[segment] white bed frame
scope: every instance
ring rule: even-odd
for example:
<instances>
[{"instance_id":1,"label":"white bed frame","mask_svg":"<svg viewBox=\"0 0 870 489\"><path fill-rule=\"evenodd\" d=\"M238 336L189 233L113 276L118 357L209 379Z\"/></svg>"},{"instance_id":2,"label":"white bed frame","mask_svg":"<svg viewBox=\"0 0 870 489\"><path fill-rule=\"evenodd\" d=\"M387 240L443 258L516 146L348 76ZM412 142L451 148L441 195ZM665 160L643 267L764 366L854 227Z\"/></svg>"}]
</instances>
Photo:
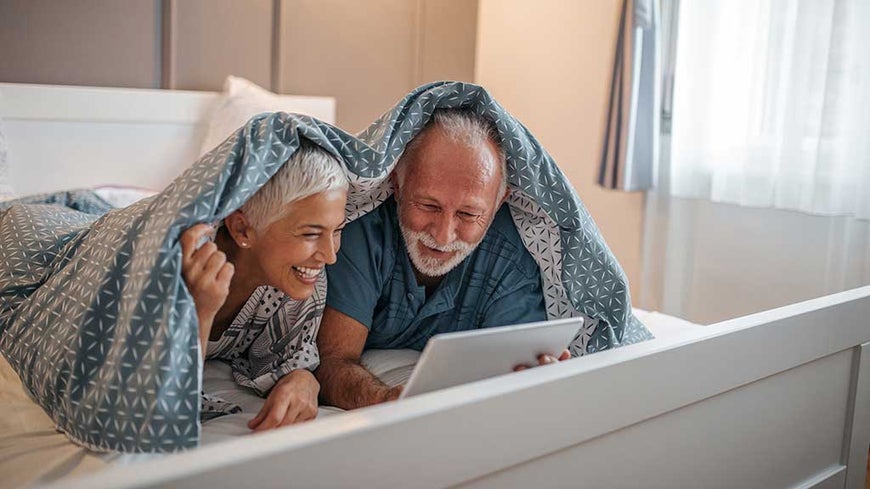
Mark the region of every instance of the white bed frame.
<instances>
[{"instance_id":1,"label":"white bed frame","mask_svg":"<svg viewBox=\"0 0 870 489\"><path fill-rule=\"evenodd\" d=\"M0 115L9 148L10 176L15 191L20 195L103 185L121 184L151 189L161 189L197 159L208 127L209 116L220 101L221 93L209 92L80 87L0 83ZM330 123L335 121L335 99L330 97L280 96L281 104Z\"/></svg>"},{"instance_id":2,"label":"white bed frame","mask_svg":"<svg viewBox=\"0 0 870 489\"><path fill-rule=\"evenodd\" d=\"M130 466L114 466L90 476L61 480L57 486L91 488L106 487L502 487L863 487L870 439L870 286L689 331L665 341L661 339L319 420L293 428L233 440ZM195 158L202 113L214 94L0 85L13 169L13 183L22 193L104 183L149 186L165 183ZM102 149L89 148L72 136L38 140L40 134L60 134L77 129L90 134L88 141ZM119 160L117 151L134 147L146 154L140 158ZM109 117L93 113L100 106L116 107ZM13 98L29 91L30 103ZM118 160L127 162L122 172L116 168ZM23 148L39 140L40 148ZM90 115L78 118L78 109Z\"/></svg>"}]
</instances>

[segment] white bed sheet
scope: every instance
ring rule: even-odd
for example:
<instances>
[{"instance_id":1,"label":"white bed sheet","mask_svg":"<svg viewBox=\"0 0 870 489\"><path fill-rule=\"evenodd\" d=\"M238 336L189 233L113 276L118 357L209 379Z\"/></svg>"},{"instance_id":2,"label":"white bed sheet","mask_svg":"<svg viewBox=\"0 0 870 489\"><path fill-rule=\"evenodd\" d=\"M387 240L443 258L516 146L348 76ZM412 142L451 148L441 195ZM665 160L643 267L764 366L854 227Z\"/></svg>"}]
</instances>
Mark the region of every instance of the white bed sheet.
<instances>
[{"instance_id":1,"label":"white bed sheet","mask_svg":"<svg viewBox=\"0 0 870 489\"><path fill-rule=\"evenodd\" d=\"M54 424L45 412L29 397L16 374L4 357L0 356L0 475L0 487L21 487L97 471L111 464L126 464L137 463L159 455L125 455L96 453L73 444L61 433L55 430ZM243 413L219 417L203 424L202 444L212 444L234 437L252 434L245 424L260 410L264 400L249 390L236 385L232 379L230 367L222 362L209 361L204 371L204 385L206 391L242 406ZM410 350L393 351L372 351L365 354L362 362L388 385L397 385L407 380L420 353ZM665 314L636 310L637 317L657 336L654 342L664 344L677 342L703 333L699 325ZM340 408L320 407L317 418L341 413Z\"/></svg>"}]
</instances>

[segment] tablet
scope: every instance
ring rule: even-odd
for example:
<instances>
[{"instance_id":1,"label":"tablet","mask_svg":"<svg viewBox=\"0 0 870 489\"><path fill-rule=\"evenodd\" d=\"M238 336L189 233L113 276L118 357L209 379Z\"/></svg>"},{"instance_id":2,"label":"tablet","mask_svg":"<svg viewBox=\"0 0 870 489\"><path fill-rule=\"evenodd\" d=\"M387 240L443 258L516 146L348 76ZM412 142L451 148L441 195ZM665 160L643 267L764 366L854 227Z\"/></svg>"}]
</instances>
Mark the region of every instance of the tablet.
<instances>
[{"instance_id":1,"label":"tablet","mask_svg":"<svg viewBox=\"0 0 870 489\"><path fill-rule=\"evenodd\" d=\"M521 364L536 365L538 356L542 354L557 356L571 343L583 325L583 318L577 317L508 326L439 334L429 339L400 397L404 398L512 372L514 367Z\"/></svg>"}]
</instances>

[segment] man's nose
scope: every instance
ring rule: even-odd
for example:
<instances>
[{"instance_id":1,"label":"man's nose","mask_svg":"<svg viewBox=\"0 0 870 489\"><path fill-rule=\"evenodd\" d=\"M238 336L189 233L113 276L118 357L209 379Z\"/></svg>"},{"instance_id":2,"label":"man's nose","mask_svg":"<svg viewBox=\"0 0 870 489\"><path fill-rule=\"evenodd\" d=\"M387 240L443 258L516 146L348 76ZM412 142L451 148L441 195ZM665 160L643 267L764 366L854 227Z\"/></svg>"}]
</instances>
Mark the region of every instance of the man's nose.
<instances>
[{"instance_id":1,"label":"man's nose","mask_svg":"<svg viewBox=\"0 0 870 489\"><path fill-rule=\"evenodd\" d=\"M432 232L430 233L439 246L444 246L456 241L456 222L453 216L445 213L440 215L436 220L432 228Z\"/></svg>"}]
</instances>

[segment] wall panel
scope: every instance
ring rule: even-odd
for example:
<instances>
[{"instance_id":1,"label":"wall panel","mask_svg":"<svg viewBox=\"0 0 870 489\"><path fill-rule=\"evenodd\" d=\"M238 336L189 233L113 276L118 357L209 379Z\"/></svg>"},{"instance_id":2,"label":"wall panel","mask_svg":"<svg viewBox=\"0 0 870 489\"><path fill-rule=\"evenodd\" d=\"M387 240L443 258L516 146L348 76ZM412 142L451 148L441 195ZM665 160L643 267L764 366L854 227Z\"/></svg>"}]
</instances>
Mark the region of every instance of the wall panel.
<instances>
[{"instance_id":1,"label":"wall panel","mask_svg":"<svg viewBox=\"0 0 870 489\"><path fill-rule=\"evenodd\" d=\"M439 80L452 80L473 82L474 74L478 2L467 0L425 0L422 5L420 52L418 60L419 72L418 85L427 82Z\"/></svg>"},{"instance_id":2,"label":"wall panel","mask_svg":"<svg viewBox=\"0 0 870 489\"><path fill-rule=\"evenodd\" d=\"M247 0L240 2L233 0L172 0L168 2L174 10L171 54L169 60L164 60L164 65L171 63L171 77L165 88L204 90L220 90L227 74L244 77L266 88L271 86L273 0Z\"/></svg>"},{"instance_id":3,"label":"wall panel","mask_svg":"<svg viewBox=\"0 0 870 489\"><path fill-rule=\"evenodd\" d=\"M405 0L370 0L363 2L350 2L339 0L283 0L281 4L280 67L281 92L308 95L329 95L337 98L337 124L345 129L354 132L362 129L414 86L415 32L417 17L417 2Z\"/></svg>"},{"instance_id":4,"label":"wall panel","mask_svg":"<svg viewBox=\"0 0 870 489\"><path fill-rule=\"evenodd\" d=\"M8 82L153 88L160 87L160 0L1 0L0 5L0 81Z\"/></svg>"},{"instance_id":5,"label":"wall panel","mask_svg":"<svg viewBox=\"0 0 870 489\"><path fill-rule=\"evenodd\" d=\"M0 81L35 83L207 90L220 90L226 75L242 76L276 92L337 97L337 125L354 132L362 129L412 89L425 82L444 79L473 81L478 0L248 0L241 2L234 0L1 0L0 9Z\"/></svg>"}]
</instances>

